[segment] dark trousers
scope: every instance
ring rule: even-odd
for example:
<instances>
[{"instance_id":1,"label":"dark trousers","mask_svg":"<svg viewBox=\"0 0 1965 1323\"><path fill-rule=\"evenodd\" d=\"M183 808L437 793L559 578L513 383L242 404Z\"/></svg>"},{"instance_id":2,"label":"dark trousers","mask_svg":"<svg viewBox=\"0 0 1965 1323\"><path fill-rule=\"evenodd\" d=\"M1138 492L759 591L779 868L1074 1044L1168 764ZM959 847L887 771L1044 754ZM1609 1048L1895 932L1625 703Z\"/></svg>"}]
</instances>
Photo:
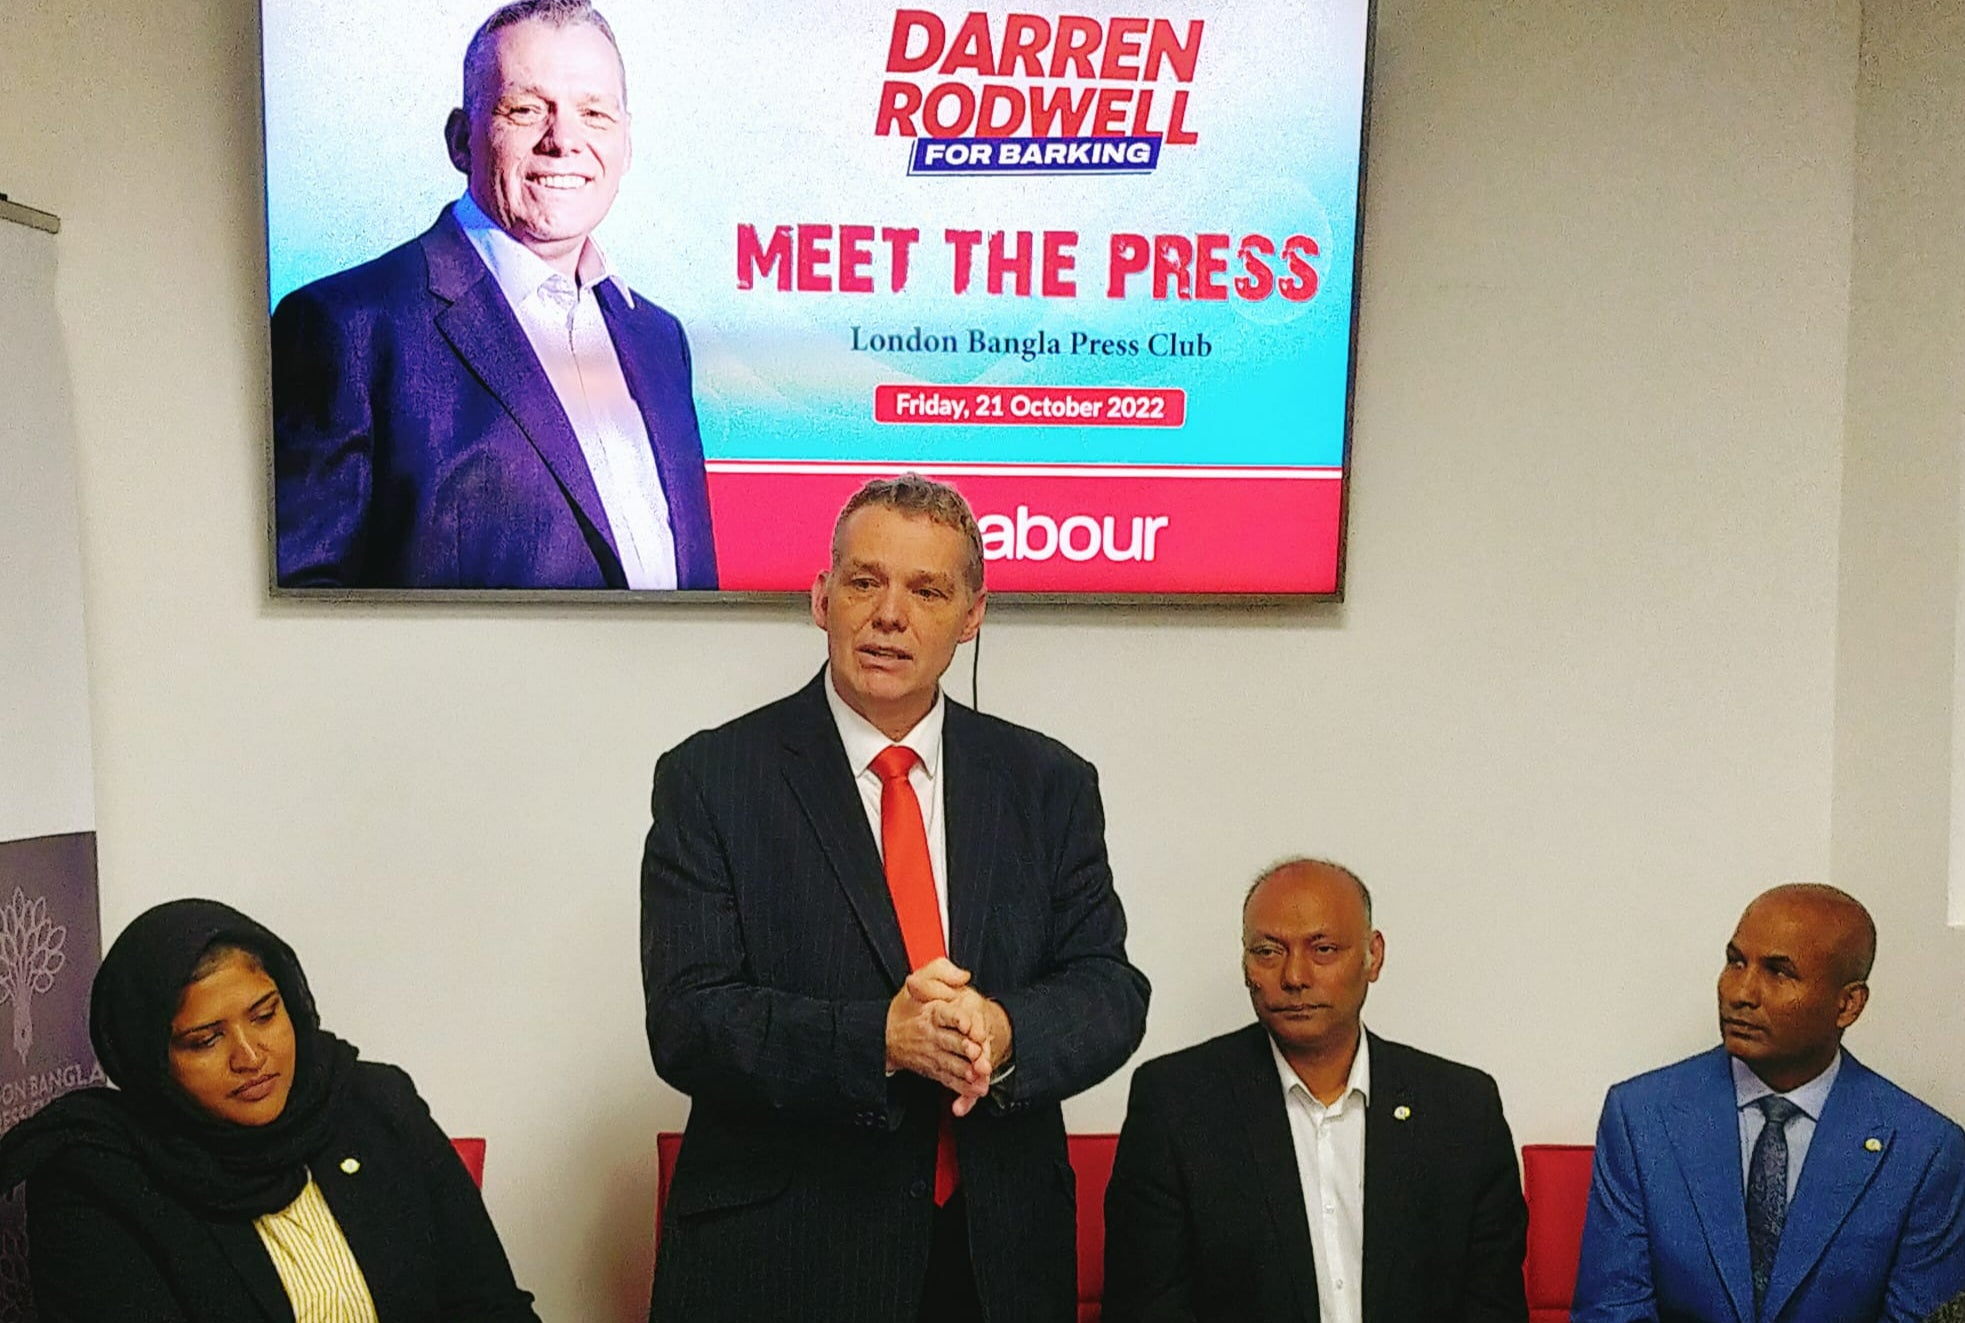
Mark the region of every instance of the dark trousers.
<instances>
[{"instance_id":1,"label":"dark trousers","mask_svg":"<svg viewBox=\"0 0 1965 1323\"><path fill-rule=\"evenodd\" d=\"M985 1323L977 1291L969 1246L965 1195L959 1188L935 1214L931 1249L918 1318L921 1323Z\"/></svg>"}]
</instances>

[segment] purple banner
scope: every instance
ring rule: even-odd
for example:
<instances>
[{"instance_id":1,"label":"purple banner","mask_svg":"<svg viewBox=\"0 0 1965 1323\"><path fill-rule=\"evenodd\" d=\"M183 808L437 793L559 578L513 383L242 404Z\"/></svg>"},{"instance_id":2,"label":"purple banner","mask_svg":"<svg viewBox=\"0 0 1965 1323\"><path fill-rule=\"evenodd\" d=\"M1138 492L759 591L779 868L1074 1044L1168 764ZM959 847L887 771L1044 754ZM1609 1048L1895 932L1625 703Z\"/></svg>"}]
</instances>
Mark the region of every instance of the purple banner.
<instances>
[{"instance_id":1,"label":"purple banner","mask_svg":"<svg viewBox=\"0 0 1965 1323\"><path fill-rule=\"evenodd\" d=\"M66 1091L104 1081L88 1037L88 994L101 956L95 833L87 832L0 842L0 1026L7 1034L0 1042L0 1131L6 1130ZM18 1193L0 1201L0 1323L35 1318L27 1286L23 1202Z\"/></svg>"}]
</instances>

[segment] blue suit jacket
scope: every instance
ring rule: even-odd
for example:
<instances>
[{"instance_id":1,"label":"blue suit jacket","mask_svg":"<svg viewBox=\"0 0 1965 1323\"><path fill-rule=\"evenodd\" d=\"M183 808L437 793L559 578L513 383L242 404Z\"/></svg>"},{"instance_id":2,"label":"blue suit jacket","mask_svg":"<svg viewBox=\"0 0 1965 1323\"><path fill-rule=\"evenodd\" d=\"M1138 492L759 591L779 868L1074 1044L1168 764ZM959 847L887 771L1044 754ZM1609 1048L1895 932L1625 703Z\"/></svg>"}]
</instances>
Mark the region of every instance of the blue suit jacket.
<instances>
[{"instance_id":1,"label":"blue suit jacket","mask_svg":"<svg viewBox=\"0 0 1965 1323\"><path fill-rule=\"evenodd\" d=\"M575 433L501 290L447 208L428 232L370 262L317 281L284 297L274 313L272 338L277 578L286 587L451 588L618 588L627 586L614 539ZM680 588L716 588L715 551L686 337L674 316L638 297L631 309L610 280L599 287L600 304L629 388L644 416L670 511Z\"/></svg>"},{"instance_id":2,"label":"blue suit jacket","mask_svg":"<svg viewBox=\"0 0 1965 1323\"><path fill-rule=\"evenodd\" d=\"M1601 1115L1572 1319L1577 1323L1691 1323L1914 1323L1965 1287L1965 1130L1846 1055L1819 1119L1789 1210L1762 1310L1754 1311L1735 1096L1727 1053L1718 1048L1613 1087Z\"/></svg>"}]
</instances>

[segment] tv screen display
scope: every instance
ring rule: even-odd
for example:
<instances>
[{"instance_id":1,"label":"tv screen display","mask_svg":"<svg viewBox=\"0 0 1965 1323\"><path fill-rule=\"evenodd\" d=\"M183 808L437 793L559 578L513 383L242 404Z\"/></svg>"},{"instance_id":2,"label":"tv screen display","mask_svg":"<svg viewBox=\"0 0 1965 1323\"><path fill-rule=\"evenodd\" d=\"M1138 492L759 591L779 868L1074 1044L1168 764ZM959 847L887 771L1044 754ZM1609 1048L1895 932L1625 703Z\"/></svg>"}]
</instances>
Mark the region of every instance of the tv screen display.
<instances>
[{"instance_id":1,"label":"tv screen display","mask_svg":"<svg viewBox=\"0 0 1965 1323\"><path fill-rule=\"evenodd\" d=\"M1368 0L962 8L864 3L596 4L501 10L483 0L261 0L274 405L270 487L274 588L282 594L643 590L663 598L804 591L823 563L833 515L866 479L912 470L955 484L976 508L993 592L1095 597L1340 594L1370 19Z\"/></svg>"}]
</instances>

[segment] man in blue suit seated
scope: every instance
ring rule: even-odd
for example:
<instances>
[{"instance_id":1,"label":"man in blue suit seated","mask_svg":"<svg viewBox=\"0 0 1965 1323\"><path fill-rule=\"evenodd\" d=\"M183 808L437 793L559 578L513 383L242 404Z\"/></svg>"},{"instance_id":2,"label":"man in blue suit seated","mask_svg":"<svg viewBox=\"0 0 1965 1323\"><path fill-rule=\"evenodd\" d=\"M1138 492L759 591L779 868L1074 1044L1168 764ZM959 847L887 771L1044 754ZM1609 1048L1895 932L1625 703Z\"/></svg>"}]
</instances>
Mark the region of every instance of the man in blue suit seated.
<instances>
[{"instance_id":1,"label":"man in blue suit seated","mask_svg":"<svg viewBox=\"0 0 1965 1323\"><path fill-rule=\"evenodd\" d=\"M1839 1044L1866 1005L1877 934L1869 913L1852 896L1826 885L1790 885L1768 891L1747 907L1728 945L1718 987L1721 1047L1619 1084L1609 1092L1601 1118L1573 1312L1574 1323L1915 1323L1965 1286L1965 1131L1861 1064Z\"/></svg>"},{"instance_id":2,"label":"man in blue suit seated","mask_svg":"<svg viewBox=\"0 0 1965 1323\"><path fill-rule=\"evenodd\" d=\"M609 26L587 0L519 0L496 11L477 31L464 58L463 101L445 130L450 157L469 185L428 232L370 262L312 283L280 300L272 334L277 578L282 587L715 589L717 569L687 340L675 317L627 288L591 236L611 207L632 155L624 69Z\"/></svg>"}]
</instances>

